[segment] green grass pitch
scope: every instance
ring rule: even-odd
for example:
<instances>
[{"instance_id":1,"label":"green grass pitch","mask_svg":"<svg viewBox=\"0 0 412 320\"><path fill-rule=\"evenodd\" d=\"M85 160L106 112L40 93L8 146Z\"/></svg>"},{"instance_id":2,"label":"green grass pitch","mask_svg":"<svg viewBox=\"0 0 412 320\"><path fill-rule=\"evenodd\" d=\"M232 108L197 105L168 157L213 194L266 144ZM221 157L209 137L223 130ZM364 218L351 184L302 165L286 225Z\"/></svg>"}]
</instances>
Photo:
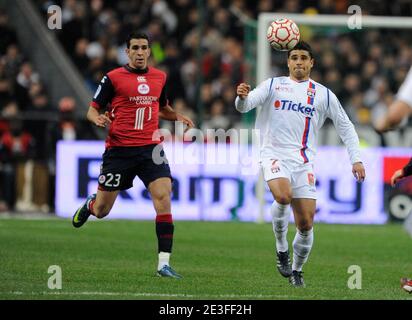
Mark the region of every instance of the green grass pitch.
<instances>
[{"instance_id":1,"label":"green grass pitch","mask_svg":"<svg viewBox=\"0 0 412 320\"><path fill-rule=\"evenodd\" d=\"M308 262L304 268L304 276L307 287L303 289L291 288L286 278L281 277L275 269L274 242L271 224L263 224L232 222L191 222L175 221L174 253L171 262L173 267L185 277L181 280L159 278L154 276L157 265L157 243L153 221L130 221L114 220L90 221L80 229L74 229L69 220L56 219L42 220L0 219L0 299L202 299L212 300L255 299L412 299L412 295L400 289L400 277L412 277L412 240L400 225L371 226L315 224L315 242ZM62 271L62 289L50 290L47 285L49 277L48 268L52 265L59 265ZM348 289L348 279L353 275L347 272L350 265L361 266L362 276L361 289ZM288 237L291 244L295 231L294 226L290 225Z\"/></svg>"}]
</instances>

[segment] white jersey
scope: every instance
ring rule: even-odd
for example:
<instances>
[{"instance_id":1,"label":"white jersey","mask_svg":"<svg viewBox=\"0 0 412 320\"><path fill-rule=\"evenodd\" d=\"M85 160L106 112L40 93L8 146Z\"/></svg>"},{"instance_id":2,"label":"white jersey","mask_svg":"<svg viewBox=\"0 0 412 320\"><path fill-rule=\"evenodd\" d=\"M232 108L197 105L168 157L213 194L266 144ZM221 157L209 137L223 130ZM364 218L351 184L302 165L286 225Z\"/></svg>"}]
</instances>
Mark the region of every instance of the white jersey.
<instances>
[{"instance_id":1,"label":"white jersey","mask_svg":"<svg viewBox=\"0 0 412 320\"><path fill-rule=\"evenodd\" d=\"M313 162L316 153L318 133L327 117L333 121L339 135L346 146L352 163L361 161L358 137L353 125L341 105L335 94L325 87L310 79L306 81L297 82L287 77L278 77L268 79L251 91L246 99L242 100L237 96L235 103L237 111L247 112L254 108L259 107L256 120L256 129L260 130L260 159L276 159L293 161L298 164Z\"/></svg>"},{"instance_id":2,"label":"white jersey","mask_svg":"<svg viewBox=\"0 0 412 320\"><path fill-rule=\"evenodd\" d=\"M412 67L411 67L403 83L399 89L396 98L408 104L411 109L412 107Z\"/></svg>"}]
</instances>

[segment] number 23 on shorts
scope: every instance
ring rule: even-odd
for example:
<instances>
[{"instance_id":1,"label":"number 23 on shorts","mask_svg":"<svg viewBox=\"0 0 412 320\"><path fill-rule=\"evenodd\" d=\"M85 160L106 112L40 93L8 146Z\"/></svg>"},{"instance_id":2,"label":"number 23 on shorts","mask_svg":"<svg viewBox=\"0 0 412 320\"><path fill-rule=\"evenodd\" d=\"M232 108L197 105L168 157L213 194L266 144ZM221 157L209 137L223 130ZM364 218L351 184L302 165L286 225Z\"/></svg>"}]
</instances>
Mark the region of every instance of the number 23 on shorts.
<instances>
[{"instance_id":1,"label":"number 23 on shorts","mask_svg":"<svg viewBox=\"0 0 412 320\"><path fill-rule=\"evenodd\" d=\"M98 179L99 183L99 184L103 185L107 187L117 187L120 185L121 179L121 174L117 174L108 173L104 174L101 174Z\"/></svg>"}]
</instances>

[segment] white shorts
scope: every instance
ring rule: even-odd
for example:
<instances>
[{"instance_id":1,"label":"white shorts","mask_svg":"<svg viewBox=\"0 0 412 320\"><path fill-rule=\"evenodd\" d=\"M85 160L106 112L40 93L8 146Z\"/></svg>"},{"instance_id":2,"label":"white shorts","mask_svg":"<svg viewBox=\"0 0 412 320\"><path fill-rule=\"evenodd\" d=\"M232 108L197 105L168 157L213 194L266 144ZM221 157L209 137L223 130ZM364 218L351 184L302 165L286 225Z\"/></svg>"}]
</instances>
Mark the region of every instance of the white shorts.
<instances>
[{"instance_id":1,"label":"white shorts","mask_svg":"<svg viewBox=\"0 0 412 320\"><path fill-rule=\"evenodd\" d=\"M304 198L317 199L316 194L316 179L312 163L308 163L296 165L292 165L290 162L273 159L264 159L260 162L263 171L265 182L278 178L287 178L291 182L292 190L292 198Z\"/></svg>"}]
</instances>

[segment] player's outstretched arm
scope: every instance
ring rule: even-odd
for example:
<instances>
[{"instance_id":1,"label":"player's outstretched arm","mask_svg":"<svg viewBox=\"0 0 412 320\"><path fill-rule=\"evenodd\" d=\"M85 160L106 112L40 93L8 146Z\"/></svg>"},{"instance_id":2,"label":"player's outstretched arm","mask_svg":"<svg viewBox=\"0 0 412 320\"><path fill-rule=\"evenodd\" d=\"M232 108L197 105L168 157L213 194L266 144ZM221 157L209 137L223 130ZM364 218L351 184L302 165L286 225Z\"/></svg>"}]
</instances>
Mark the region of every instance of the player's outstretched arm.
<instances>
[{"instance_id":1,"label":"player's outstretched arm","mask_svg":"<svg viewBox=\"0 0 412 320\"><path fill-rule=\"evenodd\" d=\"M374 126L377 131L382 133L391 130L395 129L401 122L405 118L409 116L412 112L412 107L406 103L397 99L396 101L391 104L388 109L387 113L382 117L378 119Z\"/></svg>"},{"instance_id":2,"label":"player's outstretched arm","mask_svg":"<svg viewBox=\"0 0 412 320\"><path fill-rule=\"evenodd\" d=\"M189 130L189 129L194 127L194 124L192 120L188 117L182 114L176 112L170 105L166 105L165 107L159 109L159 118L164 120L173 121L180 121L187 125L185 131Z\"/></svg>"},{"instance_id":3,"label":"player's outstretched arm","mask_svg":"<svg viewBox=\"0 0 412 320\"><path fill-rule=\"evenodd\" d=\"M88 111L87 114L87 119L94 124L99 127L105 128L107 124L109 124L112 122L109 116L108 112L103 113L105 114L100 114L98 110L93 107L90 106Z\"/></svg>"}]
</instances>

